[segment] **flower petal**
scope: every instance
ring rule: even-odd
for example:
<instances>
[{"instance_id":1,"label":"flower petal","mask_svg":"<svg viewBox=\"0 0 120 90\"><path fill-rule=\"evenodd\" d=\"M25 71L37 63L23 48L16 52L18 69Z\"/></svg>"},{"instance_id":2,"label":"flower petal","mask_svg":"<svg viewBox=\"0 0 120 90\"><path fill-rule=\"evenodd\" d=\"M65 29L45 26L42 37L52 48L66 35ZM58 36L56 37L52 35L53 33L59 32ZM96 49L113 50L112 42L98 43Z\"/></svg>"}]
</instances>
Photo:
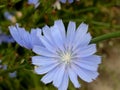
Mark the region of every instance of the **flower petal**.
<instances>
[{"instance_id":1,"label":"flower petal","mask_svg":"<svg viewBox=\"0 0 120 90\"><path fill-rule=\"evenodd\" d=\"M31 29L31 35L30 33L31 37L32 41L31 39L32 46L36 45L43 46L42 42L41 41L37 35L37 32L39 32L41 36L41 29L37 28L35 29Z\"/></svg>"},{"instance_id":2,"label":"flower petal","mask_svg":"<svg viewBox=\"0 0 120 90\"><path fill-rule=\"evenodd\" d=\"M65 40L66 37L65 32L65 28L63 23L62 20L57 20L53 23L56 25L57 25L62 36L62 40Z\"/></svg>"},{"instance_id":3,"label":"flower petal","mask_svg":"<svg viewBox=\"0 0 120 90\"><path fill-rule=\"evenodd\" d=\"M54 41L58 48L61 48L59 49L63 50L63 43L64 43L62 39L62 36L59 29L57 25L53 25L55 26L51 27L51 33Z\"/></svg>"},{"instance_id":4,"label":"flower petal","mask_svg":"<svg viewBox=\"0 0 120 90\"><path fill-rule=\"evenodd\" d=\"M77 75L70 66L68 69L68 74L70 78L70 79L76 88L79 88L80 86L79 82L78 81Z\"/></svg>"},{"instance_id":5,"label":"flower petal","mask_svg":"<svg viewBox=\"0 0 120 90\"><path fill-rule=\"evenodd\" d=\"M80 35L87 33L88 29L88 25L84 23L81 23L78 27L76 32L77 36L81 36L78 34L82 34Z\"/></svg>"},{"instance_id":6,"label":"flower petal","mask_svg":"<svg viewBox=\"0 0 120 90\"><path fill-rule=\"evenodd\" d=\"M92 44L85 46L81 47L72 53L77 54L76 57L86 57L91 55L95 53L96 51L96 44Z\"/></svg>"},{"instance_id":7,"label":"flower petal","mask_svg":"<svg viewBox=\"0 0 120 90\"><path fill-rule=\"evenodd\" d=\"M68 25L67 34L67 39L66 43L67 45L71 45L73 42L75 36L75 32L76 26L75 22L71 22L71 20Z\"/></svg>"},{"instance_id":8,"label":"flower petal","mask_svg":"<svg viewBox=\"0 0 120 90\"><path fill-rule=\"evenodd\" d=\"M65 70L65 64L61 64L63 65L60 65L58 71L55 73L53 82L54 86L59 87L62 82Z\"/></svg>"},{"instance_id":9,"label":"flower petal","mask_svg":"<svg viewBox=\"0 0 120 90\"><path fill-rule=\"evenodd\" d=\"M44 66L52 64L57 63L57 60L56 60L52 58L45 57L41 56L33 56L32 59L32 64L39 66Z\"/></svg>"},{"instance_id":10,"label":"flower petal","mask_svg":"<svg viewBox=\"0 0 120 90\"><path fill-rule=\"evenodd\" d=\"M67 70L64 74L63 78L62 82L63 81L60 86L59 88L58 86L58 90L67 90L68 86L69 79L68 78L68 74Z\"/></svg>"},{"instance_id":11,"label":"flower petal","mask_svg":"<svg viewBox=\"0 0 120 90\"><path fill-rule=\"evenodd\" d=\"M63 3L66 3L66 0L59 0Z\"/></svg>"},{"instance_id":12,"label":"flower petal","mask_svg":"<svg viewBox=\"0 0 120 90\"><path fill-rule=\"evenodd\" d=\"M79 38L79 42L78 39L76 43L75 41L73 44L73 50L79 49L78 48L89 44L91 40L92 37L91 37L90 33L88 33L83 36L84 37Z\"/></svg>"},{"instance_id":13,"label":"flower petal","mask_svg":"<svg viewBox=\"0 0 120 90\"><path fill-rule=\"evenodd\" d=\"M91 56L80 58L79 61L81 63L89 64L90 65L94 65L102 63L101 62L101 57L97 55L91 55Z\"/></svg>"},{"instance_id":14,"label":"flower petal","mask_svg":"<svg viewBox=\"0 0 120 90\"><path fill-rule=\"evenodd\" d=\"M25 30L24 28L20 28L17 23L16 26L9 26L10 32L12 36L18 44L19 44L24 47L28 49L31 49L32 47L30 34L26 31Z\"/></svg>"},{"instance_id":15,"label":"flower petal","mask_svg":"<svg viewBox=\"0 0 120 90\"><path fill-rule=\"evenodd\" d=\"M94 80L98 77L99 73L95 71L85 70L87 69L82 68L83 71L86 72L87 76L88 74L90 78L91 77L92 80Z\"/></svg>"},{"instance_id":16,"label":"flower petal","mask_svg":"<svg viewBox=\"0 0 120 90\"><path fill-rule=\"evenodd\" d=\"M44 74L55 68L59 65L59 63L55 63L47 66L40 66L36 68L35 67L35 72L38 74Z\"/></svg>"},{"instance_id":17,"label":"flower petal","mask_svg":"<svg viewBox=\"0 0 120 90\"><path fill-rule=\"evenodd\" d=\"M93 81L91 77L90 78L89 73L87 73L82 69L76 65L74 64L71 65L71 66L76 73L76 75L77 73L79 77L83 80L87 82L92 82Z\"/></svg>"},{"instance_id":18,"label":"flower petal","mask_svg":"<svg viewBox=\"0 0 120 90\"><path fill-rule=\"evenodd\" d=\"M37 54L49 57L56 57L55 53L50 52L49 50L43 47L39 46L34 46L33 48L33 52L37 53Z\"/></svg>"},{"instance_id":19,"label":"flower petal","mask_svg":"<svg viewBox=\"0 0 120 90\"><path fill-rule=\"evenodd\" d=\"M39 36L42 38L40 38L42 43L43 43L46 48L51 52L56 53L56 49L53 44L52 46L47 39L43 36Z\"/></svg>"},{"instance_id":20,"label":"flower petal","mask_svg":"<svg viewBox=\"0 0 120 90\"><path fill-rule=\"evenodd\" d=\"M28 4L34 4L34 7L37 8L38 7L40 3L39 0L28 0Z\"/></svg>"},{"instance_id":21,"label":"flower petal","mask_svg":"<svg viewBox=\"0 0 120 90\"><path fill-rule=\"evenodd\" d=\"M15 41L21 45L22 47L23 45L23 41L22 41L20 36L19 38L19 34L15 26L9 26L9 29L11 34Z\"/></svg>"},{"instance_id":22,"label":"flower petal","mask_svg":"<svg viewBox=\"0 0 120 90\"><path fill-rule=\"evenodd\" d=\"M85 39L88 28L88 25L83 23L81 23L77 29L76 32L75 38L73 43L77 46L81 41L83 38L85 41L84 37ZM79 38L80 41L78 41Z\"/></svg>"},{"instance_id":23,"label":"flower petal","mask_svg":"<svg viewBox=\"0 0 120 90\"><path fill-rule=\"evenodd\" d=\"M7 43L11 43L15 42L15 41L12 36L9 35L9 36L3 33L0 33L0 44L3 42Z\"/></svg>"},{"instance_id":24,"label":"flower petal","mask_svg":"<svg viewBox=\"0 0 120 90\"><path fill-rule=\"evenodd\" d=\"M29 49L33 48L32 47L30 34L26 31L24 30L26 29L22 28L17 27L16 29L18 30L19 36L19 38L20 36L22 41L23 39L23 43L24 47L28 48ZM17 35L17 37L18 37L18 36Z\"/></svg>"},{"instance_id":25,"label":"flower petal","mask_svg":"<svg viewBox=\"0 0 120 90\"><path fill-rule=\"evenodd\" d=\"M97 64L91 65L84 63L82 63L76 60L77 61L72 62L74 63L80 67L81 67L88 70L93 71L97 71L98 67L98 65Z\"/></svg>"},{"instance_id":26,"label":"flower petal","mask_svg":"<svg viewBox=\"0 0 120 90\"><path fill-rule=\"evenodd\" d=\"M42 28L44 36L47 40L52 46L54 45L53 38L52 37L50 28L46 25L47 26L45 26ZM40 38L41 38L41 37L40 36Z\"/></svg>"},{"instance_id":27,"label":"flower petal","mask_svg":"<svg viewBox=\"0 0 120 90\"><path fill-rule=\"evenodd\" d=\"M59 66L56 67L56 68L48 72L48 73L40 80L46 84L52 82L53 81L53 77L58 70L59 68Z\"/></svg>"}]
</instances>

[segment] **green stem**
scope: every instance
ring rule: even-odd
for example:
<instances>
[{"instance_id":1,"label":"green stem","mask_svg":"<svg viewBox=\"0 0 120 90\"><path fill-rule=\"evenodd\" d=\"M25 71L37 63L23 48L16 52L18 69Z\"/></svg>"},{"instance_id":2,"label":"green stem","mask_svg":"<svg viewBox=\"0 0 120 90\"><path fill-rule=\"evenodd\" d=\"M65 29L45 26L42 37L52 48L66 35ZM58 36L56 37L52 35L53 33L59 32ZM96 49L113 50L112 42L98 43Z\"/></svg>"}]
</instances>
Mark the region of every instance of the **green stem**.
<instances>
[{"instance_id":1,"label":"green stem","mask_svg":"<svg viewBox=\"0 0 120 90\"><path fill-rule=\"evenodd\" d=\"M96 7L89 7L87 8L81 9L77 11L74 11L74 13L71 13L71 11L67 9L63 9L63 11L68 13L71 14L76 14L84 12L86 12L94 10L98 10L98 8Z\"/></svg>"},{"instance_id":2,"label":"green stem","mask_svg":"<svg viewBox=\"0 0 120 90\"><path fill-rule=\"evenodd\" d=\"M91 43L95 43L108 39L113 38L120 37L120 31L116 32L114 32L102 35L92 39L91 42Z\"/></svg>"},{"instance_id":3,"label":"green stem","mask_svg":"<svg viewBox=\"0 0 120 90\"><path fill-rule=\"evenodd\" d=\"M109 27L118 28L119 30L120 26L120 25L113 25L109 23L100 22L96 21L91 21L90 23L101 26Z\"/></svg>"}]
</instances>

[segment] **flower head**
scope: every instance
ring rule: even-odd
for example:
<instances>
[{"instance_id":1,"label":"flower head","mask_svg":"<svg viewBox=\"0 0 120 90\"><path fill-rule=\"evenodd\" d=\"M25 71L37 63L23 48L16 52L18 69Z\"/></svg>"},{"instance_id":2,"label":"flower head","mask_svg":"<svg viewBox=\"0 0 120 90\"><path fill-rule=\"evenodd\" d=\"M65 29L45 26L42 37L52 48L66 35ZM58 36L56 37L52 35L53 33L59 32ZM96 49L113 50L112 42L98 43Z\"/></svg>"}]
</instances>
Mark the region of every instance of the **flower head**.
<instances>
[{"instance_id":1,"label":"flower head","mask_svg":"<svg viewBox=\"0 0 120 90\"><path fill-rule=\"evenodd\" d=\"M14 78L17 76L17 71L13 71L15 72L10 72L9 75L9 77Z\"/></svg>"},{"instance_id":2,"label":"flower head","mask_svg":"<svg viewBox=\"0 0 120 90\"><path fill-rule=\"evenodd\" d=\"M38 29L31 29L31 32L30 33L25 30L25 29L18 26L18 24L15 25L17 26L9 26L9 29L12 36L17 43L22 46L28 49L32 49L34 45L37 45L42 46L42 44L40 40L37 36L37 32L39 32L41 35L41 29L37 28Z\"/></svg>"},{"instance_id":3,"label":"flower head","mask_svg":"<svg viewBox=\"0 0 120 90\"><path fill-rule=\"evenodd\" d=\"M71 20L68 25L67 31L66 33L65 28L62 22L62 20L57 20L59 21L55 21L54 26L50 27L46 26L42 29L43 31L43 37L42 35L38 35L38 36L41 40L42 44L43 42L44 47L38 46L34 46L33 51L41 56L33 56L32 59L32 63L38 67L34 69L37 74L47 74L40 80L46 84L52 82L53 82L53 85L59 89L57 90L67 90L69 81L69 78L73 84L77 89L78 87L79 89L80 85L78 81L78 77L83 80L87 82L91 82L95 79L97 78L98 74L97 70L98 68L98 64L102 63L101 62L101 58L99 56L95 55L94 55L96 51L96 45L94 44L90 44L91 37L90 33L87 33L88 27L88 25L84 24L85 23L80 24L76 31L76 26L75 22L71 22Z\"/></svg>"},{"instance_id":4,"label":"flower head","mask_svg":"<svg viewBox=\"0 0 120 90\"><path fill-rule=\"evenodd\" d=\"M3 33L0 33L0 45L2 42L9 43L13 43L14 42L14 38L13 40L12 36L9 35L9 36Z\"/></svg>"},{"instance_id":5,"label":"flower head","mask_svg":"<svg viewBox=\"0 0 120 90\"><path fill-rule=\"evenodd\" d=\"M39 0L28 0L28 4L33 4L35 7L36 9L38 7L40 3Z\"/></svg>"},{"instance_id":6,"label":"flower head","mask_svg":"<svg viewBox=\"0 0 120 90\"><path fill-rule=\"evenodd\" d=\"M5 19L6 19L12 22L12 23L16 23L16 18L14 14L10 14L12 13L6 11L5 13L4 11L4 15Z\"/></svg>"}]
</instances>

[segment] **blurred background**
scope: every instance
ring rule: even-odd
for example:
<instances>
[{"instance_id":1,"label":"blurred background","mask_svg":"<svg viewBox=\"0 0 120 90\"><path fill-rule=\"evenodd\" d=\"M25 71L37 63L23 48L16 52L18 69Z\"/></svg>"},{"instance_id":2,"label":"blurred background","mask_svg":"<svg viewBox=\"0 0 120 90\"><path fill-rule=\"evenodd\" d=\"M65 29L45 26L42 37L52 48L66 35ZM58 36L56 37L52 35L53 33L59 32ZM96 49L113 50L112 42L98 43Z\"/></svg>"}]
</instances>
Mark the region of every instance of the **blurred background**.
<instances>
[{"instance_id":1,"label":"blurred background","mask_svg":"<svg viewBox=\"0 0 120 90\"><path fill-rule=\"evenodd\" d=\"M75 21L78 27L78 25L82 22L86 22L84 23L89 24L89 31L93 37L93 38L101 35L117 31L120 31L120 0L74 0L74 2L70 4L71 3L61 3L55 0L38 0L38 5L29 3L27 0L0 0L0 35L4 35L3 34L7 36L8 39L5 41L0 41L0 90L57 90L52 84L48 84L46 85L39 81L42 76L33 73L34 66L31 63L31 58L34 54L33 52L24 48L19 46L18 44L13 41L9 42L9 41L11 37L8 37L10 34L7 26L14 25L15 23L19 23L22 28L23 26L26 30L30 31L31 28L37 28L37 27L41 28L46 24L50 26L53 25L54 21L60 19L62 19L65 24L66 28L69 21ZM102 56L102 63L99 68L99 72L100 74L98 78L94 81L91 83L87 83L80 80L81 85L82 84L81 88L77 89L75 89L71 82L70 83L68 90L116 90L120 90L120 38L113 38L115 39L111 39L100 42L97 43L98 50L97 54L101 56ZM0 37L1 40L1 36Z\"/></svg>"}]
</instances>

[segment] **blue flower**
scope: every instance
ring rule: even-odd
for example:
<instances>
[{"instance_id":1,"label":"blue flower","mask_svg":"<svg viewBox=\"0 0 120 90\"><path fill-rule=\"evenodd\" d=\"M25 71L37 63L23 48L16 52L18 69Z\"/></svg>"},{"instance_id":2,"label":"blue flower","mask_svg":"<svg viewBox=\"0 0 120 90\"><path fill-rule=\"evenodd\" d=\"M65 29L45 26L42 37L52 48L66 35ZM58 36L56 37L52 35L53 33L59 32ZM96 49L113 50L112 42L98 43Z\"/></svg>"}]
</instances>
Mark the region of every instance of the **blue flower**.
<instances>
[{"instance_id":1,"label":"blue flower","mask_svg":"<svg viewBox=\"0 0 120 90\"><path fill-rule=\"evenodd\" d=\"M5 19L6 19L12 22L12 23L16 23L16 18L14 14L10 14L12 13L6 11L5 13L4 11L4 15Z\"/></svg>"},{"instance_id":2,"label":"blue flower","mask_svg":"<svg viewBox=\"0 0 120 90\"><path fill-rule=\"evenodd\" d=\"M17 76L17 72L15 70L14 72L10 72L9 75L10 78L15 78Z\"/></svg>"},{"instance_id":3,"label":"blue flower","mask_svg":"<svg viewBox=\"0 0 120 90\"><path fill-rule=\"evenodd\" d=\"M50 27L46 26L43 28L43 35L45 36L39 35L38 35L41 40L41 41L45 47L38 46L34 46L33 51L40 56L33 56L32 59L32 64L36 65L35 72L38 74L47 74L40 80L46 84L52 82L53 82L53 85L59 89L57 90L67 90L69 81L70 80L76 88L79 88L81 86L78 81L78 77L83 80L87 82L91 82L97 78L99 74L97 71L98 70L98 66L101 62L101 57L96 55L95 56L96 48L96 44L90 44L91 38L91 37L90 33L87 32L88 28L88 25L81 23L77 29L76 31L76 26L75 22L70 21L68 25L67 31L66 33L64 25L61 19L57 21L55 21L54 26Z\"/></svg>"},{"instance_id":4,"label":"blue flower","mask_svg":"<svg viewBox=\"0 0 120 90\"><path fill-rule=\"evenodd\" d=\"M4 70L8 70L7 69L8 66L6 64L2 64L2 60L0 60L0 69ZM16 71L8 73L10 78L13 78L17 76L17 72Z\"/></svg>"},{"instance_id":5,"label":"blue flower","mask_svg":"<svg viewBox=\"0 0 120 90\"><path fill-rule=\"evenodd\" d=\"M1 33L0 34L0 45L2 42L9 43L13 43L14 41L14 39L10 36L5 35L7 34Z\"/></svg>"},{"instance_id":6,"label":"blue flower","mask_svg":"<svg viewBox=\"0 0 120 90\"><path fill-rule=\"evenodd\" d=\"M31 29L31 32L30 33L25 30L24 28L20 28L17 23L16 26L9 26L9 29L12 36L17 43L23 47L27 48L28 49L32 49L34 45L37 45L42 46L42 44L40 40L37 36L37 32L39 32L40 35L41 33L41 29L37 28L38 29Z\"/></svg>"},{"instance_id":7,"label":"blue flower","mask_svg":"<svg viewBox=\"0 0 120 90\"><path fill-rule=\"evenodd\" d=\"M28 0L28 4L33 4L35 7L36 9L38 7L40 3L39 0Z\"/></svg>"},{"instance_id":8,"label":"blue flower","mask_svg":"<svg viewBox=\"0 0 120 90\"><path fill-rule=\"evenodd\" d=\"M11 20L13 16L13 15L6 11L4 14L4 16L7 20Z\"/></svg>"},{"instance_id":9,"label":"blue flower","mask_svg":"<svg viewBox=\"0 0 120 90\"><path fill-rule=\"evenodd\" d=\"M68 1L66 0L60 0L60 2L65 3ZM68 0L69 3L73 3L74 0Z\"/></svg>"}]
</instances>

